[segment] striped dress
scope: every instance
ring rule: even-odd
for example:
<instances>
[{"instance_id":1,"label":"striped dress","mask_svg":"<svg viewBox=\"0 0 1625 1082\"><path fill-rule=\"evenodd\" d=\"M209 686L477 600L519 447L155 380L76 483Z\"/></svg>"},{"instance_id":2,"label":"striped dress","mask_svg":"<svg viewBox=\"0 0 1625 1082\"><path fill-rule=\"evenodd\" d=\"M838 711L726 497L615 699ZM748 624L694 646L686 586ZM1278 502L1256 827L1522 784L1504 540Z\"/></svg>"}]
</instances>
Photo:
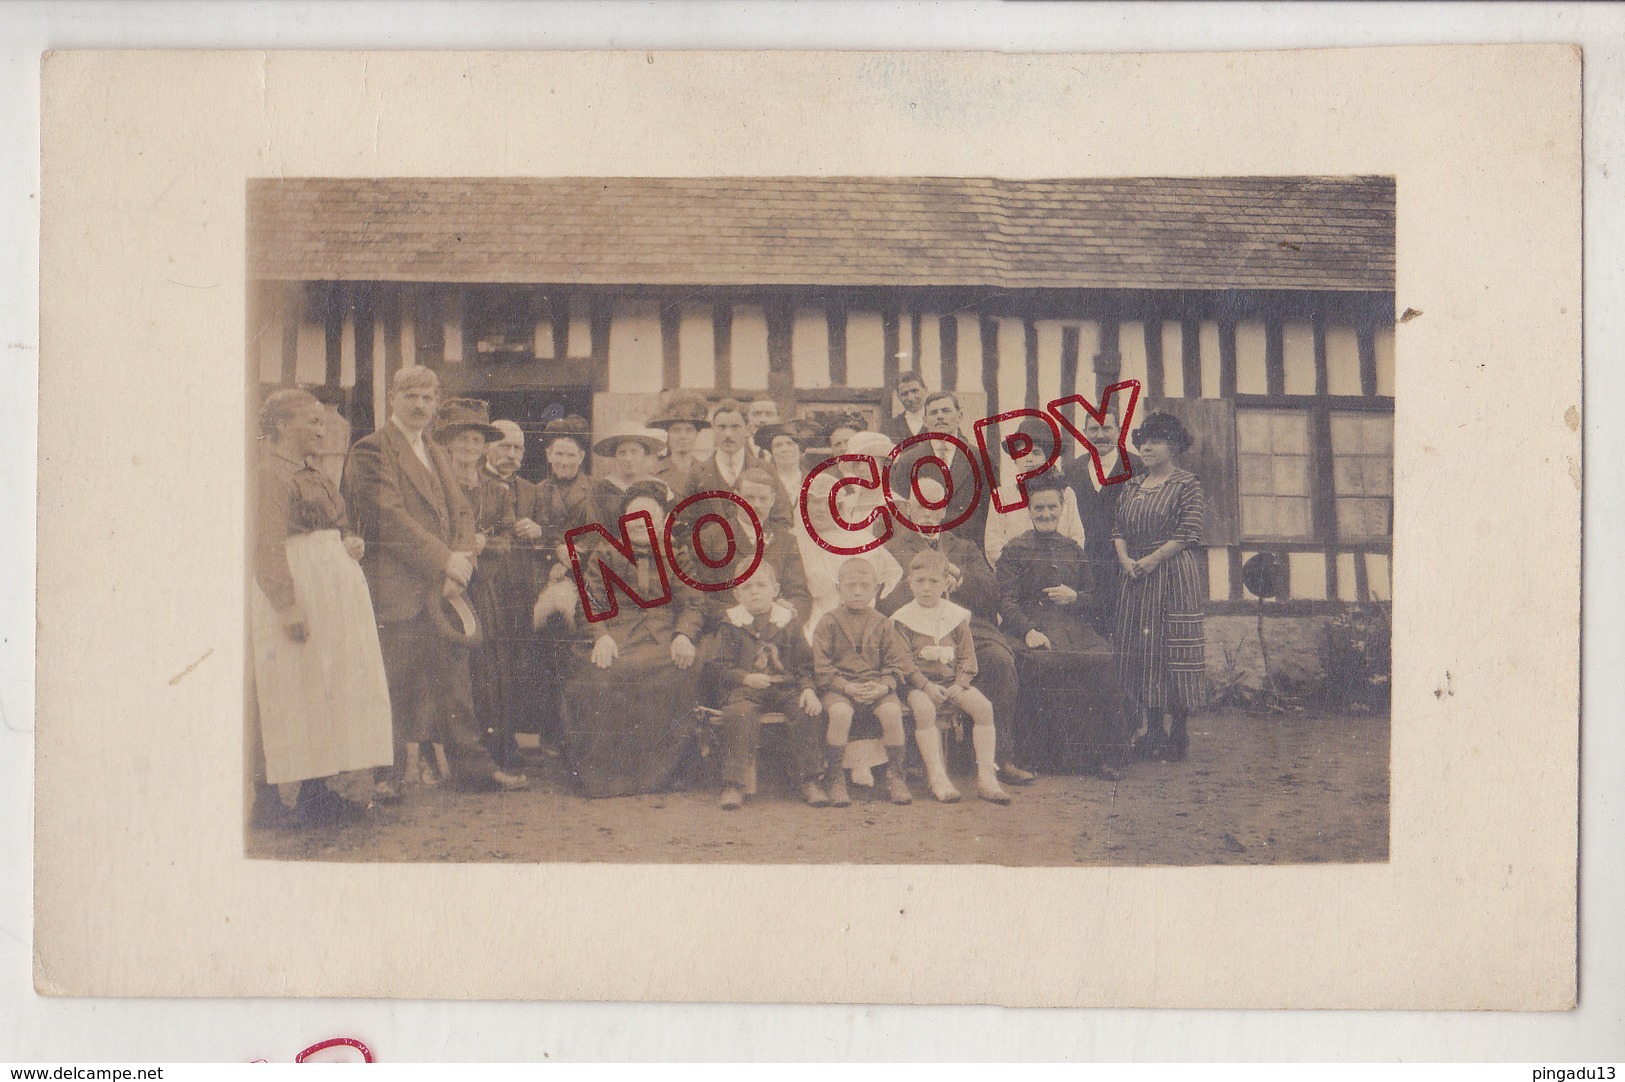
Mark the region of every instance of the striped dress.
<instances>
[{"instance_id":1,"label":"striped dress","mask_svg":"<svg viewBox=\"0 0 1625 1082\"><path fill-rule=\"evenodd\" d=\"M1117 508L1113 537L1125 541L1131 559L1142 559L1172 539L1191 545L1138 580L1122 576L1115 621L1119 679L1124 691L1146 708L1190 711L1202 707L1205 696L1203 580L1200 558L1205 501L1201 482L1190 472L1176 468L1163 484L1147 491L1142 473L1127 482Z\"/></svg>"}]
</instances>

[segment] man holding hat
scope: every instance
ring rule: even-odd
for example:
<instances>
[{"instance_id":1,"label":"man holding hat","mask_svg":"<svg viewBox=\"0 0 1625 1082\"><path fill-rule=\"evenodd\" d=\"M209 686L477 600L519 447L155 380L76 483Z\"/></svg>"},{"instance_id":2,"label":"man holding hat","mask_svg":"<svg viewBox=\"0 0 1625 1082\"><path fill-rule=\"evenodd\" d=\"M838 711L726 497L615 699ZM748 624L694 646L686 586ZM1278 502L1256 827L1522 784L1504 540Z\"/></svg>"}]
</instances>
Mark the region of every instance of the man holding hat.
<instances>
[{"instance_id":1,"label":"man holding hat","mask_svg":"<svg viewBox=\"0 0 1625 1082\"><path fill-rule=\"evenodd\" d=\"M392 706L395 764L375 771L375 798L386 802L399 799L408 742L443 741L453 775L463 783L507 789L524 787L527 779L500 771L485 746L473 711L468 650L442 636L431 611L445 595L463 592L473 576L474 513L455 478L445 449L424 435L439 406L439 382L434 370L412 364L396 372L390 391L390 421L351 447L344 472L344 493L366 547L363 566L372 594Z\"/></svg>"}]
</instances>

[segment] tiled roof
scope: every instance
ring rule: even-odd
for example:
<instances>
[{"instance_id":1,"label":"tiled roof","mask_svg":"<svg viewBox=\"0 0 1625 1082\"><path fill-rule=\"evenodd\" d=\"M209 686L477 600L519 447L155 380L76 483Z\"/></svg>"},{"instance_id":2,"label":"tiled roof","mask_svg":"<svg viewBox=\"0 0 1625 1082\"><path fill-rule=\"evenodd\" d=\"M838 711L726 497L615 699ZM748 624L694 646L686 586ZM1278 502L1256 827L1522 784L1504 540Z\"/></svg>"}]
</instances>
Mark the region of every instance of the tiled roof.
<instances>
[{"instance_id":1,"label":"tiled roof","mask_svg":"<svg viewBox=\"0 0 1625 1082\"><path fill-rule=\"evenodd\" d=\"M256 278L297 279L727 285L950 285L1071 288L1393 290L1396 186L1390 177L1298 177L1003 180L984 178L802 178L307 179L251 181L248 193L250 268Z\"/></svg>"}]
</instances>

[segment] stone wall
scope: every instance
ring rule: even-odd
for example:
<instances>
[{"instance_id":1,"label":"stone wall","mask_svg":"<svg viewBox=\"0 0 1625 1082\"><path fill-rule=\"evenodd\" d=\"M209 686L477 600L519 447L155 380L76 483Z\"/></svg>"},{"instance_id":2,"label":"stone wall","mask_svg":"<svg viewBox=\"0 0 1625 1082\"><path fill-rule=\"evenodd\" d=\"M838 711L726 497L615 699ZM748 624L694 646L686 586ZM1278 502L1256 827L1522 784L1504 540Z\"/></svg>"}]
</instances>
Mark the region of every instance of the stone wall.
<instances>
[{"instance_id":1,"label":"stone wall","mask_svg":"<svg viewBox=\"0 0 1625 1082\"><path fill-rule=\"evenodd\" d=\"M1319 686L1325 679L1321 648L1327 616L1265 616L1264 631L1269 650L1271 670L1285 688ZM1256 615L1208 615L1205 626L1207 667L1210 675L1216 682L1230 678L1226 657L1227 650L1242 685L1256 689L1263 685L1264 675Z\"/></svg>"}]
</instances>

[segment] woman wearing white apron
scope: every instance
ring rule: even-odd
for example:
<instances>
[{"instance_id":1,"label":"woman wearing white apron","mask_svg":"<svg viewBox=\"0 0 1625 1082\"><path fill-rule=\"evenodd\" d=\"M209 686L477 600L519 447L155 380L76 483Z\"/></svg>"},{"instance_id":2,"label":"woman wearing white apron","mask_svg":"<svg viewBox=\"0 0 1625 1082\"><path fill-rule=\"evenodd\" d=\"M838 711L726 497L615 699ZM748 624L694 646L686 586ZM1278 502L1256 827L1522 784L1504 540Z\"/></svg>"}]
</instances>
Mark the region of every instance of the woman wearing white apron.
<instances>
[{"instance_id":1,"label":"woman wearing white apron","mask_svg":"<svg viewBox=\"0 0 1625 1082\"><path fill-rule=\"evenodd\" d=\"M257 472L258 497L250 614L264 774L256 799L254 818L258 826L284 825L290 819L273 786L301 782L294 814L299 825L327 824L351 817L360 810L329 788L324 780L339 773L389 765L393 760L390 706L371 599L357 560L362 556L362 539L344 535L344 503L335 484L306 461L320 443L324 422L323 406L305 390L282 390L270 395L260 413L263 447Z\"/></svg>"}]
</instances>

